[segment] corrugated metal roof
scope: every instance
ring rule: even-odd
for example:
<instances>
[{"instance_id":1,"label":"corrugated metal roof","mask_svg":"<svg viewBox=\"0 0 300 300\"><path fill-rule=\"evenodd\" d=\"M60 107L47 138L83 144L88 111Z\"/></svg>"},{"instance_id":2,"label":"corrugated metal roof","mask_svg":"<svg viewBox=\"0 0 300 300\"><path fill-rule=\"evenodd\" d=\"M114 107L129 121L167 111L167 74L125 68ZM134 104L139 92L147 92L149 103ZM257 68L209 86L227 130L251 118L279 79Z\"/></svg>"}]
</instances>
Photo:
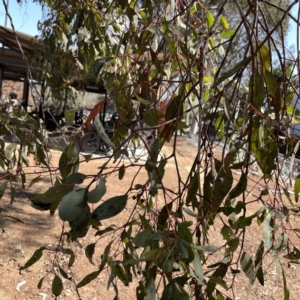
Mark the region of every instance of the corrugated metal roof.
<instances>
[{"instance_id":1,"label":"corrugated metal roof","mask_svg":"<svg viewBox=\"0 0 300 300\"><path fill-rule=\"evenodd\" d=\"M28 58L34 54L36 47L40 48L42 44L40 40L36 39L32 36L16 31L15 30L15 34L12 29L6 27L0 26L0 43L3 45L0 48L0 68L4 70L3 79L7 79L20 80L21 78L26 76L27 70L27 66L19 47L19 43L23 51L27 58Z\"/></svg>"}]
</instances>

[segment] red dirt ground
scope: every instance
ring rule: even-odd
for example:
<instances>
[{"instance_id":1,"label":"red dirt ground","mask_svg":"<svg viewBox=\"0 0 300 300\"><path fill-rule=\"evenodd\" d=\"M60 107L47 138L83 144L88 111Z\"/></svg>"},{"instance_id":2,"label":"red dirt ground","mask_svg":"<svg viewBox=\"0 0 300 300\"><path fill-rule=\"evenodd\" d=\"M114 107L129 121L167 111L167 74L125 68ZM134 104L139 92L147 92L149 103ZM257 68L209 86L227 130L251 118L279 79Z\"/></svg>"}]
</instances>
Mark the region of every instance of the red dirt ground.
<instances>
[{"instance_id":1,"label":"red dirt ground","mask_svg":"<svg viewBox=\"0 0 300 300\"><path fill-rule=\"evenodd\" d=\"M0 299L4 300L19 299L52 299L51 292L51 286L53 275L46 277L41 288L37 288L38 281L52 269L54 253L45 251L40 261L31 267L19 273L18 267L23 265L32 255L35 250L41 247L55 248L59 240L63 224L59 219L57 215L50 217L48 212L43 212L36 210L30 206L29 197L33 194L46 189L50 178L44 178L44 180L37 183L28 190L21 189L19 180L13 181L16 191L15 203L11 206L9 192L2 198L0 206L5 214L13 216L22 220L24 224L5 218L0 218L0 225L6 230L1 233L0 248ZM76 261L68 274L74 278L77 283L86 275L96 270L106 245L115 236L107 235L97 243L94 258L95 265L90 264L83 251L87 245L95 241L94 230L90 230L87 236L80 240L82 248L72 243L71 247L76 255ZM248 299L283 299L283 281L278 276L275 257L270 254L266 254L263 267L265 278L265 287L261 286L256 282ZM112 287L107 291L108 272L104 270L92 283L80 289L81 298L85 300L109 300L114 299L114 292ZM192 165L196 154L196 148L180 136L176 152L180 173L183 178L187 176ZM134 168L128 168L122 181L115 175L107 180L107 193L104 198L107 199L116 195L120 195L127 190L131 182L131 177L135 172ZM283 260L283 265L290 293L290 299L296 300L300 291L299 272L299 266L295 264L289 267L287 261ZM244 249L254 257L262 236L262 229L254 222L248 231L244 243ZM234 279L235 300L246 299L248 280L241 271ZM246 201L250 202L257 199L263 184L259 176L250 175L248 179L249 185ZM122 225L127 220L134 205L134 200L129 200L125 210L119 215L111 219L102 222L103 228L111 224ZM119 298L123 300L136 299L135 290L140 278L136 278L127 288L119 281ZM86 174L97 174L99 166L103 165L104 157L80 164L80 171ZM174 160L167 167L164 179L164 185L172 189L176 187L177 180ZM209 231L209 241L211 245L222 246L224 241L219 232L222 222L218 219L215 226ZM60 299L79 299L72 283L63 279L64 288ZM61 253L58 259L66 271L69 259L68 255ZM257 211L262 203L255 202L246 210L249 215ZM287 221L283 220L284 226L288 227L288 222L292 223L291 227L298 227L298 215ZM57 166L60 154L52 151L52 165ZM163 150L168 156L172 150L172 144L168 143ZM210 263L215 261L223 255L221 251L209 259ZM142 172L136 180L142 183L147 174ZM233 280L233 276L229 274L225 277L229 287ZM296 246L300 247L299 237L294 236L293 240ZM36 175L29 175L26 187ZM240 176L234 173L235 183ZM20 282L25 283L19 287L19 292L16 288ZM216 157L222 154L216 149ZM160 196L158 206L163 203ZM268 197L264 197L267 202Z\"/></svg>"}]
</instances>

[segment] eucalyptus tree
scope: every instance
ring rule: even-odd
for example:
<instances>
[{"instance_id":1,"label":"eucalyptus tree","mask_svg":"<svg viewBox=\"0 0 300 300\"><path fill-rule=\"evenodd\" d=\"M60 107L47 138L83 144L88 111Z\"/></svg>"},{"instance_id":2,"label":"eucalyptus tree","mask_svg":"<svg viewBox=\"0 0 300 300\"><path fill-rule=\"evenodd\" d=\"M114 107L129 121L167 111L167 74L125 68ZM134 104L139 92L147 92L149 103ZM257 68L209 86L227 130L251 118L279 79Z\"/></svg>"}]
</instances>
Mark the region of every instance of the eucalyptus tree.
<instances>
[{"instance_id":1,"label":"eucalyptus tree","mask_svg":"<svg viewBox=\"0 0 300 300\"><path fill-rule=\"evenodd\" d=\"M44 193L33 198L32 203L49 210L52 215L58 210L59 218L70 226L64 226L56 253L61 249L70 255L69 268L73 265L75 258L73 250L63 245L63 236L68 241L80 240L91 232L95 233L95 241L86 247L85 253L90 262L104 235L111 234L112 238L101 250L103 254L99 267L76 284L77 290L94 280L105 269L109 270L108 287L113 285L118 300L118 284L129 285L137 274L141 274L136 291L136 299L155 299L157 295L162 299L233 299L238 292L235 284L236 276L242 271L249 280L248 295L256 280L264 286L264 259L272 254L282 275L284 298L288 299L288 287L282 263L286 259L291 263L298 263L300 251L290 237L300 231L287 221L292 212L300 212L297 205L300 182L296 177L294 189L295 197L291 197L282 176L278 150L279 142L275 132L281 131L291 143L296 141L287 130L294 118L293 100L295 89L290 73L283 71L288 79L283 83L276 80L272 62L278 59L285 69L284 33L289 12L298 1L294 1L286 8L286 2L249 1L210 1L210 5L197 1L93 1L57 1L48 0L40 2L47 11L47 17L39 24L45 47L42 80L53 89L53 95L60 96L56 91L80 89L86 84L104 85L108 97L114 101L120 119L112 140L108 139L98 116L105 102L98 103L88 117L86 123L78 131L78 135L83 134L84 126L89 129L93 120L98 133L112 148L96 175L90 176L79 172L80 155L75 147L76 141L71 141L61 156L55 184ZM185 118L188 113L198 119L197 150L187 178L182 176L183 167L178 164L178 131L186 128ZM130 184L114 197L107 199L107 182L112 181L116 173L120 180L126 178L128 169L135 171ZM58 260L54 260L52 291L57 297L62 291L62 277L71 280ZM137 163L126 150L130 140L141 140L148 154L144 162ZM258 165L260 178L255 179L262 187L255 199L249 200L250 181L248 176L254 163ZM248 249L247 237L255 220L260 227L263 235L256 245L254 258ZM131 211L128 220L119 227L110 225L100 229L102 219L111 219L126 209ZM170 163L175 164L176 187L167 185L164 176ZM20 270L26 269L39 260L48 249L42 246ZM220 238L215 245L209 245L209 239L214 229ZM168 157L163 155L163 146L169 142L174 148ZM249 214L247 210L254 202L260 206L255 213ZM66 121L71 123L74 110L66 112ZM151 142L144 138L143 131L152 133ZM234 50L239 52L233 63L231 54ZM131 209L128 205L128 200L136 201ZM233 179L236 173L240 174L237 184ZM274 105L265 104L270 96ZM215 149L221 149L219 157L214 154ZM226 14L236 12L231 20ZM242 39L241 50L236 46ZM147 177L139 176L142 169ZM275 8L278 18L272 15ZM88 184L78 186L84 180Z\"/></svg>"}]
</instances>

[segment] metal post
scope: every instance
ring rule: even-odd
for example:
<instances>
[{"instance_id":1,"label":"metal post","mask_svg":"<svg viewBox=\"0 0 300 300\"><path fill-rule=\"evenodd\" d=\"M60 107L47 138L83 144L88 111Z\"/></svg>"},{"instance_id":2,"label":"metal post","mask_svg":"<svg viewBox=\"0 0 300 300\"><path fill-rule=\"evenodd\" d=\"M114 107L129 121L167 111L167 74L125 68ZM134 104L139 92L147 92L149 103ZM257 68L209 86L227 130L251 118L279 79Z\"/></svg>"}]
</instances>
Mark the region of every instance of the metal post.
<instances>
[{"instance_id":1,"label":"metal post","mask_svg":"<svg viewBox=\"0 0 300 300\"><path fill-rule=\"evenodd\" d=\"M25 77L23 85L23 90L22 105L25 111L27 111L28 104L29 90L29 82L27 77Z\"/></svg>"},{"instance_id":2,"label":"metal post","mask_svg":"<svg viewBox=\"0 0 300 300\"><path fill-rule=\"evenodd\" d=\"M2 91L3 80L4 78L3 79L4 75L4 71L2 66L0 64L0 91Z\"/></svg>"}]
</instances>

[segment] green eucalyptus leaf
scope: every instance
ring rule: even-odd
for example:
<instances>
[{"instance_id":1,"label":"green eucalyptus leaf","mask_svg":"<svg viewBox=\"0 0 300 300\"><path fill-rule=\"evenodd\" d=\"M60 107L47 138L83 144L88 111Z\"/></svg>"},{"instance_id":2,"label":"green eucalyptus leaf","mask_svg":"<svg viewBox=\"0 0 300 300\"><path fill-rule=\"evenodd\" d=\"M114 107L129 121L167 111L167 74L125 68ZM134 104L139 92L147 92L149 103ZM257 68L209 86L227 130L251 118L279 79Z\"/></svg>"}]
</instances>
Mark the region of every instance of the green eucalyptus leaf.
<instances>
[{"instance_id":1,"label":"green eucalyptus leaf","mask_svg":"<svg viewBox=\"0 0 300 300\"><path fill-rule=\"evenodd\" d=\"M264 251L264 243L262 240L256 252L255 259L255 267L256 277L261 285L264 286L264 274L262 268L263 257Z\"/></svg>"},{"instance_id":2,"label":"green eucalyptus leaf","mask_svg":"<svg viewBox=\"0 0 300 300\"><path fill-rule=\"evenodd\" d=\"M295 200L297 203L299 199L300 187L300 175L298 175L295 180L294 189L295 196Z\"/></svg>"},{"instance_id":3,"label":"green eucalyptus leaf","mask_svg":"<svg viewBox=\"0 0 300 300\"><path fill-rule=\"evenodd\" d=\"M100 120L98 114L94 119L94 123L98 134L101 139L102 140L111 148L115 151L117 148L111 140L107 134L103 126L103 125Z\"/></svg>"},{"instance_id":4,"label":"green eucalyptus leaf","mask_svg":"<svg viewBox=\"0 0 300 300\"><path fill-rule=\"evenodd\" d=\"M259 53L259 57L263 66L264 70L265 70L269 71L271 67L271 54L267 46L266 45L259 42L260 46Z\"/></svg>"},{"instance_id":5,"label":"green eucalyptus leaf","mask_svg":"<svg viewBox=\"0 0 300 300\"><path fill-rule=\"evenodd\" d=\"M12 160L13 157L16 149L17 148L17 144L16 143L12 143L8 145L7 145L5 149L5 156L8 160Z\"/></svg>"},{"instance_id":6,"label":"green eucalyptus leaf","mask_svg":"<svg viewBox=\"0 0 300 300\"><path fill-rule=\"evenodd\" d=\"M164 114L158 110L153 108L151 108L144 112L143 117L144 120L146 124L150 126L154 126L158 125L158 121L163 117L164 117Z\"/></svg>"},{"instance_id":7,"label":"green eucalyptus leaf","mask_svg":"<svg viewBox=\"0 0 300 300\"><path fill-rule=\"evenodd\" d=\"M236 226L239 228L244 228L251 225L253 217L246 217L242 216L240 217L239 217L236 223Z\"/></svg>"},{"instance_id":8,"label":"green eucalyptus leaf","mask_svg":"<svg viewBox=\"0 0 300 300\"><path fill-rule=\"evenodd\" d=\"M85 252L85 254L88 259L90 263L94 265L93 258L94 253L95 249L95 247L96 243L91 243L93 244L90 244L86 247Z\"/></svg>"},{"instance_id":9,"label":"green eucalyptus leaf","mask_svg":"<svg viewBox=\"0 0 300 300\"><path fill-rule=\"evenodd\" d=\"M278 85L277 81L275 77L272 73L267 70L265 70L265 79L268 91L274 98L278 89Z\"/></svg>"},{"instance_id":10,"label":"green eucalyptus leaf","mask_svg":"<svg viewBox=\"0 0 300 300\"><path fill-rule=\"evenodd\" d=\"M191 230L189 228L192 224L192 222L184 222L180 223L176 226L178 227L177 232L179 238L186 241L187 243L191 244L193 242L192 233L191 235Z\"/></svg>"},{"instance_id":11,"label":"green eucalyptus leaf","mask_svg":"<svg viewBox=\"0 0 300 300\"><path fill-rule=\"evenodd\" d=\"M199 284L201 285L203 283L204 277L202 265L200 260L199 255L197 252L198 251L193 250L194 254L194 259L192 263L193 263L195 275L196 275L198 283Z\"/></svg>"},{"instance_id":12,"label":"green eucalyptus leaf","mask_svg":"<svg viewBox=\"0 0 300 300\"><path fill-rule=\"evenodd\" d=\"M28 268L34 264L41 258L43 254L43 250L46 250L46 247L42 247L40 248L34 252L34 253L30 259L25 263L25 265L19 268L20 271L24 270Z\"/></svg>"},{"instance_id":13,"label":"green eucalyptus leaf","mask_svg":"<svg viewBox=\"0 0 300 300\"><path fill-rule=\"evenodd\" d=\"M232 199L237 197L239 196L246 190L247 186L247 176L246 174L242 172L241 176L238 183L230 192L228 196L228 199Z\"/></svg>"},{"instance_id":14,"label":"green eucalyptus leaf","mask_svg":"<svg viewBox=\"0 0 300 300\"><path fill-rule=\"evenodd\" d=\"M255 278L254 267L253 261L250 255L246 252L245 251L242 255L240 263L241 263L241 268L245 274L249 279L252 282L254 282Z\"/></svg>"},{"instance_id":15,"label":"green eucalyptus leaf","mask_svg":"<svg viewBox=\"0 0 300 300\"><path fill-rule=\"evenodd\" d=\"M228 30L229 28L228 22L227 21L225 17L223 16L221 16L220 19L220 23L223 28L223 29Z\"/></svg>"},{"instance_id":16,"label":"green eucalyptus leaf","mask_svg":"<svg viewBox=\"0 0 300 300\"><path fill-rule=\"evenodd\" d=\"M38 195L32 199L30 200L35 201L37 200L43 203L50 203L59 201L67 194L72 190L72 186L68 185L60 185L58 186L50 187L44 194Z\"/></svg>"},{"instance_id":17,"label":"green eucalyptus leaf","mask_svg":"<svg viewBox=\"0 0 300 300\"><path fill-rule=\"evenodd\" d=\"M224 200L231 188L233 183L233 178L231 170L228 166L222 166L217 176L214 184L214 188L211 200L212 206L212 210L216 212L219 208L223 200Z\"/></svg>"},{"instance_id":18,"label":"green eucalyptus leaf","mask_svg":"<svg viewBox=\"0 0 300 300\"><path fill-rule=\"evenodd\" d=\"M108 257L111 247L113 241L111 241L106 247L104 251L103 255L101 259L101 263L99 267L100 271L102 271L108 260Z\"/></svg>"},{"instance_id":19,"label":"green eucalyptus leaf","mask_svg":"<svg viewBox=\"0 0 300 300\"><path fill-rule=\"evenodd\" d=\"M0 184L0 200L2 198L5 192L7 185L8 181L6 180L4 181Z\"/></svg>"},{"instance_id":20,"label":"green eucalyptus leaf","mask_svg":"<svg viewBox=\"0 0 300 300\"><path fill-rule=\"evenodd\" d=\"M97 185L93 190L88 193L88 197L87 202L92 203L96 203L100 201L105 194L106 192L106 180L101 176L99 176L99 181Z\"/></svg>"},{"instance_id":21,"label":"green eucalyptus leaf","mask_svg":"<svg viewBox=\"0 0 300 300\"><path fill-rule=\"evenodd\" d=\"M134 237L133 242L136 246L143 247L150 246L153 241L154 234L151 229L147 229L140 232Z\"/></svg>"},{"instance_id":22,"label":"green eucalyptus leaf","mask_svg":"<svg viewBox=\"0 0 300 300\"><path fill-rule=\"evenodd\" d=\"M86 285L97 278L101 271L100 270L96 270L98 271L95 271L87 275L78 283L76 287L79 288L80 288Z\"/></svg>"},{"instance_id":23,"label":"green eucalyptus leaf","mask_svg":"<svg viewBox=\"0 0 300 300\"><path fill-rule=\"evenodd\" d=\"M63 197L59 210L59 217L64 221L72 221L77 217L78 217L83 210L86 206L87 201L87 189L81 189L73 191L72 191L65 196Z\"/></svg>"},{"instance_id":24,"label":"green eucalyptus leaf","mask_svg":"<svg viewBox=\"0 0 300 300\"><path fill-rule=\"evenodd\" d=\"M255 76L254 87L253 84L253 76L251 76L251 79L249 84L249 88L253 93L253 104L255 108L259 111L261 111L261 108L263 104L265 97L265 90L263 77L260 74L257 69L255 69L254 78ZM252 91L254 88L254 92Z\"/></svg>"},{"instance_id":25,"label":"green eucalyptus leaf","mask_svg":"<svg viewBox=\"0 0 300 300\"><path fill-rule=\"evenodd\" d=\"M224 32L220 33L220 37L223 38L230 38L235 34L236 30L232 29L233 30L227 30Z\"/></svg>"},{"instance_id":26,"label":"green eucalyptus leaf","mask_svg":"<svg viewBox=\"0 0 300 300\"><path fill-rule=\"evenodd\" d=\"M85 205L79 214L76 218L69 222L69 224L71 228L70 234L73 241L80 237L85 237L88 231L88 230L90 223L90 216L91 218L90 208L86 203Z\"/></svg>"},{"instance_id":27,"label":"green eucalyptus leaf","mask_svg":"<svg viewBox=\"0 0 300 300\"><path fill-rule=\"evenodd\" d=\"M217 78L215 78L215 83L214 81L213 87L217 87L220 84L225 80L228 79L235 74L240 71L248 64L251 59L251 58L248 57L237 63L233 66L226 70L221 72L219 77Z\"/></svg>"},{"instance_id":28,"label":"green eucalyptus leaf","mask_svg":"<svg viewBox=\"0 0 300 300\"><path fill-rule=\"evenodd\" d=\"M122 180L125 174L125 168L124 164L119 168L119 172L118 176L119 180Z\"/></svg>"},{"instance_id":29,"label":"green eucalyptus leaf","mask_svg":"<svg viewBox=\"0 0 300 300\"><path fill-rule=\"evenodd\" d=\"M215 20L212 14L208 11L207 10L206 19L208 29L210 29L213 25Z\"/></svg>"},{"instance_id":30,"label":"green eucalyptus leaf","mask_svg":"<svg viewBox=\"0 0 300 300\"><path fill-rule=\"evenodd\" d=\"M181 258L185 261L188 262L192 262L194 259L194 253L191 247L192 246L187 246L186 244L181 241L178 241L177 245L177 249L180 254Z\"/></svg>"},{"instance_id":31,"label":"green eucalyptus leaf","mask_svg":"<svg viewBox=\"0 0 300 300\"><path fill-rule=\"evenodd\" d=\"M65 119L66 125L72 125L74 121L75 117L75 113L79 111L81 109L79 108L74 108L76 109L72 109L65 112Z\"/></svg>"},{"instance_id":32,"label":"green eucalyptus leaf","mask_svg":"<svg viewBox=\"0 0 300 300\"><path fill-rule=\"evenodd\" d=\"M100 205L96 208L92 215L92 218L98 221L111 218L123 211L126 206L128 197L127 195L123 195L121 196L117 196L105 201Z\"/></svg>"},{"instance_id":33,"label":"green eucalyptus leaf","mask_svg":"<svg viewBox=\"0 0 300 300\"><path fill-rule=\"evenodd\" d=\"M57 275L55 275L55 276L52 283L52 294L56 296L59 296L61 293L63 289L63 284L61 278Z\"/></svg>"},{"instance_id":34,"label":"green eucalyptus leaf","mask_svg":"<svg viewBox=\"0 0 300 300\"><path fill-rule=\"evenodd\" d=\"M110 232L116 230L116 229L115 225L111 225L106 228L102 230L97 231L95 234L95 236L100 236L108 232Z\"/></svg>"}]
</instances>

